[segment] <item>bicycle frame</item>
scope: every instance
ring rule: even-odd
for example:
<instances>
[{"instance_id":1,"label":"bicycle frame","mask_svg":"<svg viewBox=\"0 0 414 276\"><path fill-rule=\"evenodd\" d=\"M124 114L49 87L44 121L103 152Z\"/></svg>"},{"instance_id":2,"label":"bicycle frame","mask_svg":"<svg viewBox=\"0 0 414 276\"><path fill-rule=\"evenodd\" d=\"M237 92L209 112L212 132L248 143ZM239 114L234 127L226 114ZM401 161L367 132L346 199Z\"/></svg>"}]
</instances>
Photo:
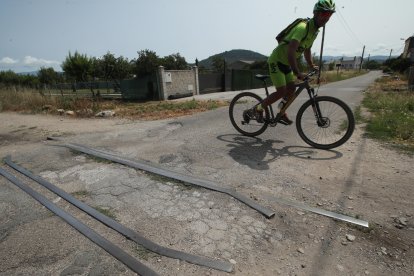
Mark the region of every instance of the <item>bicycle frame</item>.
<instances>
[{"instance_id":1,"label":"bicycle frame","mask_svg":"<svg viewBox=\"0 0 414 276\"><path fill-rule=\"evenodd\" d=\"M299 95L304 89L306 89L310 98L313 102L312 105L314 110L315 116L319 124L321 123L319 119L321 118L320 113L319 106L315 104L314 98L316 97L315 93L314 88L309 85L309 77L313 75L315 73L313 72L309 74L308 75L303 82L296 84L295 85L296 88L294 93L293 94L284 105L282 109L278 112L276 116L275 117L272 105L268 106L270 111L271 119L270 117L269 123L274 125L278 122L280 118L285 112L292 103ZM267 98L269 96L269 92L267 86L265 78L264 80L263 80Z\"/></svg>"}]
</instances>

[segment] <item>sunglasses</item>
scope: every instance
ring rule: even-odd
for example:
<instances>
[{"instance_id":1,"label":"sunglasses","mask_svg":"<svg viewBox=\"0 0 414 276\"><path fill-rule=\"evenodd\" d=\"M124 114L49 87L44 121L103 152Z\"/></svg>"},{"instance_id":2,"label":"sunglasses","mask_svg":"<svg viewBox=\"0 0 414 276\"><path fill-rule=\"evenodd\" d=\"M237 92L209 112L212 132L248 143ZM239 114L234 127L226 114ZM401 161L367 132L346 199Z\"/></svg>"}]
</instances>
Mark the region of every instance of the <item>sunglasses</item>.
<instances>
[{"instance_id":1,"label":"sunglasses","mask_svg":"<svg viewBox=\"0 0 414 276\"><path fill-rule=\"evenodd\" d=\"M327 18L332 17L330 16L334 13L327 11L322 11L318 13L320 14L319 15L322 17Z\"/></svg>"}]
</instances>

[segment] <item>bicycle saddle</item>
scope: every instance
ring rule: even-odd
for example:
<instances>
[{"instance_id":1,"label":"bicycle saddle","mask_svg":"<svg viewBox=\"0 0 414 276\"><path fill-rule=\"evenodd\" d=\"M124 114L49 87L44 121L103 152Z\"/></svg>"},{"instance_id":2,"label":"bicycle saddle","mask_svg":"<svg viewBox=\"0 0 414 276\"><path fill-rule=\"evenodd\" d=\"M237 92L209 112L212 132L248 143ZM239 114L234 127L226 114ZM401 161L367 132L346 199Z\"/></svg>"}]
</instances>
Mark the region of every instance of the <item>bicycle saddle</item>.
<instances>
[{"instance_id":1,"label":"bicycle saddle","mask_svg":"<svg viewBox=\"0 0 414 276\"><path fill-rule=\"evenodd\" d=\"M270 77L269 75L264 75L258 74L254 76L256 77L256 78L263 81Z\"/></svg>"}]
</instances>

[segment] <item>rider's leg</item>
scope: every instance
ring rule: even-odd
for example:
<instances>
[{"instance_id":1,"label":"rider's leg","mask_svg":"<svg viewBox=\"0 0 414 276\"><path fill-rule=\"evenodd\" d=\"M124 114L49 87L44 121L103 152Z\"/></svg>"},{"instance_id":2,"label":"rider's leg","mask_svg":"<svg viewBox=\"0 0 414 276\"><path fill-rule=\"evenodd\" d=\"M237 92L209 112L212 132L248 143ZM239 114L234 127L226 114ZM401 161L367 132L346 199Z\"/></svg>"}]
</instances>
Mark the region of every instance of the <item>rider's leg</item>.
<instances>
[{"instance_id":1,"label":"rider's leg","mask_svg":"<svg viewBox=\"0 0 414 276\"><path fill-rule=\"evenodd\" d=\"M284 65L279 62L275 61L276 62L269 62L269 70L271 79L273 83L276 88L276 92L271 94L258 105L256 109L259 115L262 114L264 109L278 100L284 97L288 99L292 96L295 90L294 82L295 78L292 71L289 67ZM293 122L283 113L283 119L284 119L282 123L286 124L290 124ZM256 117L262 117L261 115Z\"/></svg>"},{"instance_id":2,"label":"rider's leg","mask_svg":"<svg viewBox=\"0 0 414 276\"><path fill-rule=\"evenodd\" d=\"M294 84L294 82L289 82L286 87L286 93L281 102L281 104L279 104L279 107L282 108L285 102L286 102L292 97L294 93L296 88ZM289 125L293 123L293 121L289 119L289 118L286 112L285 112L280 119L279 122L286 125Z\"/></svg>"}]
</instances>

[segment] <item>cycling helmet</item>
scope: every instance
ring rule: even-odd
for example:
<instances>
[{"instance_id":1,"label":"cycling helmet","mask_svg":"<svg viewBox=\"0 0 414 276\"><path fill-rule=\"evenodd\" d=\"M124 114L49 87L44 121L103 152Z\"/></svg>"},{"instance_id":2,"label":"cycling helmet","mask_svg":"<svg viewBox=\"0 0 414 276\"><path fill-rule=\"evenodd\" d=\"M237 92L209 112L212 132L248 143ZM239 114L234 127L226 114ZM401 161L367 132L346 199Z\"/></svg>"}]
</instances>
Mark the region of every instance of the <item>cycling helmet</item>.
<instances>
[{"instance_id":1,"label":"cycling helmet","mask_svg":"<svg viewBox=\"0 0 414 276\"><path fill-rule=\"evenodd\" d=\"M320 0L315 4L314 8L314 12L317 11L326 11L334 13L335 11L335 4L333 0Z\"/></svg>"}]
</instances>

